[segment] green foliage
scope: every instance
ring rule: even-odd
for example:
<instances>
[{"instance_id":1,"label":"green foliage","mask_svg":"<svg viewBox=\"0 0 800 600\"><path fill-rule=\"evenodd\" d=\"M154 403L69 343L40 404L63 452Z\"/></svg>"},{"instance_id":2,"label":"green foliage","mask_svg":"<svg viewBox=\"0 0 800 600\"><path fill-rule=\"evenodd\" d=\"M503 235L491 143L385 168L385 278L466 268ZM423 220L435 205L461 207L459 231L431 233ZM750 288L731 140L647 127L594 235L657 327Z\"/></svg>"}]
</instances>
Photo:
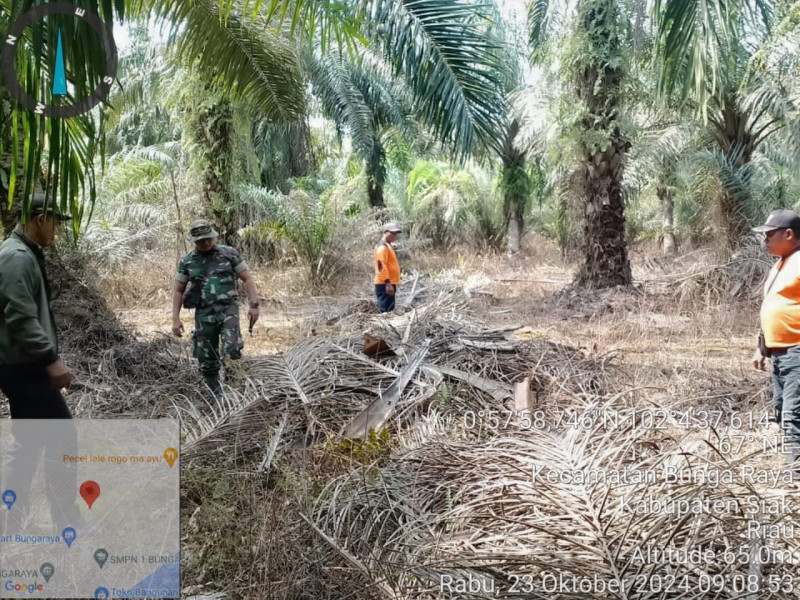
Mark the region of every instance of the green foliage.
<instances>
[{"instance_id":1,"label":"green foliage","mask_svg":"<svg viewBox=\"0 0 800 600\"><path fill-rule=\"evenodd\" d=\"M301 261L306 265L310 282L320 284L326 283L335 276L338 269L337 257L328 253L330 241L334 233L337 216L328 202L301 190L293 190L287 199L278 204L279 224L276 230L278 236L289 240Z\"/></svg>"},{"instance_id":2,"label":"green foliage","mask_svg":"<svg viewBox=\"0 0 800 600\"><path fill-rule=\"evenodd\" d=\"M430 239L433 247L442 250L452 247L457 241L467 239L474 230L473 210L477 207L485 224L491 219L491 209L485 206L489 199L495 199L487 182L480 182L472 171L454 168L445 163L419 161L410 173L406 200L403 207L407 220L411 222L413 235Z\"/></svg>"},{"instance_id":3,"label":"green foliage","mask_svg":"<svg viewBox=\"0 0 800 600\"><path fill-rule=\"evenodd\" d=\"M562 65L561 76L572 84L574 96L570 95L563 113L562 127L566 135L578 145L581 156L591 156L603 153L618 142L619 136L627 134L620 129L625 122L620 118L623 112L617 109L624 102L621 87L631 59L624 41L627 33L618 5L618 0L585 0L579 3L572 30L560 59Z\"/></svg>"},{"instance_id":4,"label":"green foliage","mask_svg":"<svg viewBox=\"0 0 800 600\"><path fill-rule=\"evenodd\" d=\"M288 124L276 124L267 119L262 118L253 122L251 140L254 157L258 163L255 172L259 173L259 184L269 189L278 189L283 193L288 193L291 185L290 179L305 176L316 167L315 145L308 123L304 120Z\"/></svg>"},{"instance_id":5,"label":"green foliage","mask_svg":"<svg viewBox=\"0 0 800 600\"><path fill-rule=\"evenodd\" d=\"M535 195L536 201L531 216L531 226L534 231L554 241L565 259L575 249L579 240L580 213L581 209L575 185L576 179L574 170L558 167L553 168L547 167L545 161L537 161L541 165L534 170L532 179L537 182L536 187L539 191Z\"/></svg>"},{"instance_id":6,"label":"green foliage","mask_svg":"<svg viewBox=\"0 0 800 600\"><path fill-rule=\"evenodd\" d=\"M417 99L417 116L433 130L436 137L464 158L479 145L489 148L498 147L496 116L502 112L503 98L501 94L503 66L500 60L496 42L487 35L487 27L490 23L485 5L464 3L457 0L416 0L412 2L398 2L394 0L374 0L364 3L370 12L370 32L376 36L397 75L403 77Z\"/></svg>"},{"instance_id":7,"label":"green foliage","mask_svg":"<svg viewBox=\"0 0 800 600\"><path fill-rule=\"evenodd\" d=\"M544 229L555 241L562 254L562 257L566 257L569 251L574 245L576 238L576 231L572 225L573 221L571 217L570 208L565 194L559 195L553 212L551 217L545 220Z\"/></svg>"},{"instance_id":8,"label":"green foliage","mask_svg":"<svg viewBox=\"0 0 800 600\"><path fill-rule=\"evenodd\" d=\"M156 248L166 240L173 241L178 233L176 226L179 220L176 199L180 178L176 178L175 172L179 145L172 142L152 147L134 147L108 157L108 168L99 183L98 192L100 199L92 216L85 216L79 243L91 256L97 266L119 265L134 258L144 250Z\"/></svg>"},{"instance_id":9,"label":"green foliage","mask_svg":"<svg viewBox=\"0 0 800 600\"><path fill-rule=\"evenodd\" d=\"M177 37L176 58L179 63L198 72L205 81L228 97L246 104L274 122L289 123L296 121L305 108L305 97L300 59L294 45L266 25L266 19L260 15L252 19L238 11L220 11L221 3L214 0L131 0L137 13L157 17L181 26Z\"/></svg>"},{"instance_id":10,"label":"green foliage","mask_svg":"<svg viewBox=\"0 0 800 600\"><path fill-rule=\"evenodd\" d=\"M279 235L277 234L274 222L270 221L257 221L240 230L241 249L252 262L261 261L267 263L275 262L281 254L279 246Z\"/></svg>"},{"instance_id":11,"label":"green foliage","mask_svg":"<svg viewBox=\"0 0 800 600\"><path fill-rule=\"evenodd\" d=\"M107 133L106 152L112 154L124 151L133 146L148 147L180 139L182 132L180 120L174 114L178 90L185 84L188 74L183 70L177 69L169 59L166 49L152 40L145 25L140 23L132 28L131 35L133 43L128 52L120 57L118 74L119 88L113 88L109 100L109 104L104 111L104 125Z\"/></svg>"},{"instance_id":12,"label":"green foliage","mask_svg":"<svg viewBox=\"0 0 800 600\"><path fill-rule=\"evenodd\" d=\"M272 259L279 255L279 249L275 247L275 243L287 243L296 261L304 266L308 284L315 286L326 284L336 277L347 264L348 252L346 246L354 240L343 234L346 221L344 210L332 200L325 187L326 182L309 177L296 180L297 187L287 195L254 186L246 187L246 193L260 205L259 219L241 231L243 237L257 251L262 250L264 259ZM321 197L318 190L325 190Z\"/></svg>"},{"instance_id":13,"label":"green foliage","mask_svg":"<svg viewBox=\"0 0 800 600\"><path fill-rule=\"evenodd\" d=\"M728 88L725 81L728 64L740 40L748 39L748 43L757 42L770 27L773 19L773 0L655 0L653 7L654 18L657 31L656 62L660 95L663 100L676 90L684 98L693 97L697 102L698 110L705 116L713 98L722 99Z\"/></svg>"},{"instance_id":14,"label":"green foliage","mask_svg":"<svg viewBox=\"0 0 800 600\"><path fill-rule=\"evenodd\" d=\"M497 45L486 35L493 21L491 5L450 0L416 0L412 3L393 0L366 0L358 2L318 2L314 0L264 0L252 2L254 11L264 5L273 24L291 23L290 32L301 32L308 42L321 41L322 52L329 52L333 41L355 51L354 37L359 33L370 47L379 49L390 65L395 76L404 82L414 95L417 115L449 149L465 160L477 146L497 147L496 116L502 109L501 64L498 60Z\"/></svg>"},{"instance_id":15,"label":"green foliage","mask_svg":"<svg viewBox=\"0 0 800 600\"><path fill-rule=\"evenodd\" d=\"M525 199L525 206L528 206L533 195L534 185L529 169L522 165L503 169L500 181L500 187L504 196L512 196Z\"/></svg>"},{"instance_id":16,"label":"green foliage","mask_svg":"<svg viewBox=\"0 0 800 600\"><path fill-rule=\"evenodd\" d=\"M378 434L374 428L370 428L366 439L364 440L353 438L342 438L338 440L332 441L327 444L334 453L342 455L362 464L370 464L391 454L392 446L390 433L388 428L382 428Z\"/></svg>"}]
</instances>

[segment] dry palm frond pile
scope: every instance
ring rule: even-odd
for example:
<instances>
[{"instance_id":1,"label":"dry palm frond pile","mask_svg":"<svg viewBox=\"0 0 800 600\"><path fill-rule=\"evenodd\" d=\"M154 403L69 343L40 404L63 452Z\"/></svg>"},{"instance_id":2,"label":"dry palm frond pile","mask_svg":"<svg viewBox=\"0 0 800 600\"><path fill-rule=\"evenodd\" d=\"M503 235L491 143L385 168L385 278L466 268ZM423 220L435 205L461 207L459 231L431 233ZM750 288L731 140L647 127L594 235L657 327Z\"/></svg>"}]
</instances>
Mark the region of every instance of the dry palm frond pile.
<instances>
[{"instance_id":1,"label":"dry palm frond pile","mask_svg":"<svg viewBox=\"0 0 800 600\"><path fill-rule=\"evenodd\" d=\"M624 370L608 360L545 341L515 341L508 331L488 330L469 320L462 298L444 294L413 310L394 316L353 316L352 325L368 332L377 357L362 357L360 333L345 334L338 340L310 340L251 372L251 383L261 386L260 399L239 406L235 416L198 428L187 448L194 463L208 469L211 448L217 449L214 464L225 464L236 450L258 450L249 462L269 472L277 488L266 490L274 531L261 537L259 548L281 567L266 577L286 583L302 571L306 576L281 592L288 598L309 598L334 588L338 597L373 598L736 598L775 586L774 598L796 598L776 583L792 576L800 549L792 536L773 534L778 527L800 527L800 514L792 502L785 503L787 482L773 457L761 454L760 437L775 437L776 431L759 424L752 435L696 422L690 427L665 404L654 407L650 390L625 388ZM360 444L343 444L341 434L354 422L376 423L389 437L369 436ZM539 395L529 399L531 411L513 412L516 383L526 380ZM747 399L732 397L721 406L719 423L729 427ZM411 365L419 363L396 402L381 404ZM279 539L291 538L303 551L276 548ZM775 482L755 480L755 473L773 473ZM685 411L692 407L675 401L674 409Z\"/></svg>"},{"instance_id":2,"label":"dry palm frond pile","mask_svg":"<svg viewBox=\"0 0 800 600\"><path fill-rule=\"evenodd\" d=\"M51 257L48 272L52 289L52 306L59 332L60 353L68 366L75 374L75 379L66 397L76 418L158 418L175 416L175 406L194 406L204 395L199 386L201 381L187 347L173 338L139 340L132 329L123 325L110 309L94 285L95 274L78 255L64 254Z\"/></svg>"},{"instance_id":3,"label":"dry palm frond pile","mask_svg":"<svg viewBox=\"0 0 800 600\"><path fill-rule=\"evenodd\" d=\"M97 340L88 327L67 333L65 347L79 369L79 386L68 396L78 416L181 416L183 425L182 482L184 594L223 591L225 598L420 598L746 598L751 578L769 585L792 573L800 552L793 537L768 535L778 525L800 524L795 506L771 513L784 485L748 480L746 473L779 471L760 451L760 437L777 435L763 427L733 453L731 434L720 427L685 427L676 415L652 412L657 408L685 411L711 405L725 413L719 422L729 427L735 412L752 407L759 388L744 378L708 381L687 395L685 375L657 373L658 394L641 371L635 378L613 358L541 339L519 340L512 329L490 329L471 316L469 297L456 289L441 291L427 281L395 315L376 315L372 309L338 315L339 336L304 338L283 354L242 359L240 375L214 403L198 389L199 377L186 345L172 340L139 341L118 327L119 337ZM796 598L778 586L771 598ZM571 593L558 586L566 578L574 586ZM633 421L630 410L651 409ZM702 547L702 558L685 554ZM98 304L86 313L104 314ZM609 590L624 584L624 594Z\"/></svg>"},{"instance_id":4,"label":"dry palm frond pile","mask_svg":"<svg viewBox=\"0 0 800 600\"><path fill-rule=\"evenodd\" d=\"M699 304L709 307L734 301L755 302L759 298L767 274L774 261L757 241L752 240L740 248L725 262L710 265L694 273L680 277L671 281L669 287L681 306Z\"/></svg>"},{"instance_id":5,"label":"dry palm frond pile","mask_svg":"<svg viewBox=\"0 0 800 600\"><path fill-rule=\"evenodd\" d=\"M466 303L454 292L441 293L425 305L397 316L356 315L357 325L388 345L390 355L371 358L365 355L363 335L345 331L337 338L314 337L302 340L283 354L242 361L247 378L245 391L228 390L219 406L209 411L197 407L180 408L188 435L184 451L185 460L207 465L227 455L229 462L270 452L274 432L280 428L281 446L304 447L348 433L347 427L358 415L384 399L422 346L426 350L395 400L385 408L387 418L373 425L378 430L388 423L394 433L403 431L435 403L442 414L462 415L466 411L513 409L514 385L526 380L538 406L543 408L554 390L579 396L594 394L606 386L615 372L610 357L588 357L580 350L540 340L517 341L507 331L483 329L465 317Z\"/></svg>"},{"instance_id":6,"label":"dry palm frond pile","mask_svg":"<svg viewBox=\"0 0 800 600\"><path fill-rule=\"evenodd\" d=\"M242 361L247 376L244 390L229 389L217 405L180 408L186 439L182 447L184 468L202 481L224 479L218 486L187 480L186 513L194 515L187 574L235 597L246 597L223 576L233 568L244 568L240 550L230 547L222 560L218 549L228 537L221 503L236 505L237 522L231 536L251 535L250 530L269 524L251 543L257 556L268 557L256 576L259 593L272 598L275 581L281 581L280 598L315 598L334 588L338 597L350 590L360 598L370 598L380 586L364 588L365 580L351 569L362 560L319 562L311 550L324 534L305 521L313 513L312 503L328 482L360 465L387 460L400 449L429 443L432 438L485 439L493 432L465 426L463 415L494 411L512 412L515 385L528 379L531 396L544 407L555 394L572 394L577 402L587 401L591 394L600 393L615 370L608 358L593 358L576 349L536 340L518 341L509 332L484 329L467 318L465 299L455 292L428 296L428 302L399 315L352 315L353 328L336 338L314 337L303 340L283 354ZM385 342L390 351L382 357L365 356L364 331ZM247 473L236 479L222 473Z\"/></svg>"},{"instance_id":7,"label":"dry palm frond pile","mask_svg":"<svg viewBox=\"0 0 800 600\"><path fill-rule=\"evenodd\" d=\"M325 533L316 549L330 561L342 556L358 556L361 575L386 591L382 597L411 598L736 598L749 582L790 581L800 549L792 536L769 536L780 526L800 525L800 512L776 490L758 490L746 475L765 467L753 457L730 463L696 432L680 435L645 427L611 427L597 418L596 406L579 414L583 425L555 430L510 429L483 444L431 443L387 461L378 471L364 466L336 479L321 493L313 515L316 530ZM609 402L603 408L605 414L623 417ZM788 588L769 597L797 598Z\"/></svg>"},{"instance_id":8,"label":"dry palm frond pile","mask_svg":"<svg viewBox=\"0 0 800 600\"><path fill-rule=\"evenodd\" d=\"M104 298L90 283L97 275L92 273L78 261L69 256L54 256L48 266L48 273L52 291L52 306L59 328L59 338L80 363L95 356L116 345L125 343L132 339L132 333L124 327L109 309Z\"/></svg>"}]
</instances>

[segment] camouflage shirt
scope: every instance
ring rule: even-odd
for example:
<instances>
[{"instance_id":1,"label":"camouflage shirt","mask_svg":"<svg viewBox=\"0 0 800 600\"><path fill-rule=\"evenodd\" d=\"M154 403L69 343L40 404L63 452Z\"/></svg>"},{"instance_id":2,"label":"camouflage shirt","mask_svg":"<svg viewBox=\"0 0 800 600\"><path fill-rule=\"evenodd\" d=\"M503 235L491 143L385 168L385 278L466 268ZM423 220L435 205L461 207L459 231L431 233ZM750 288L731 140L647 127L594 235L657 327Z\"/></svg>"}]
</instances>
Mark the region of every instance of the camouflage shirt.
<instances>
[{"instance_id":1,"label":"camouflage shirt","mask_svg":"<svg viewBox=\"0 0 800 600\"><path fill-rule=\"evenodd\" d=\"M223 245L215 245L213 249L205 254L201 254L196 251L192 251L181 259L178 265L176 277L177 281L185 283L198 278L205 278L202 287L199 308L231 304L238 302L238 293L236 287L236 282L239 274L249 267L235 248Z\"/></svg>"}]
</instances>

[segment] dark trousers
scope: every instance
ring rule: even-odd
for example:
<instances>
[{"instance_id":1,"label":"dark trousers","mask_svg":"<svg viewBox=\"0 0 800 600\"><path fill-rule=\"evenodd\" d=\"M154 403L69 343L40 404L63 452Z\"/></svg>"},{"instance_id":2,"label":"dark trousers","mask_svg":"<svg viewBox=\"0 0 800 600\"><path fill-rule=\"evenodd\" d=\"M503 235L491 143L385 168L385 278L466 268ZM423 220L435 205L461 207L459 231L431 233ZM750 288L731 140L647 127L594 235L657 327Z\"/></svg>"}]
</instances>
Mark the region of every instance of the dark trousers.
<instances>
[{"instance_id":1,"label":"dark trousers","mask_svg":"<svg viewBox=\"0 0 800 600\"><path fill-rule=\"evenodd\" d=\"M783 429L787 448L786 461L791 463L800 459L800 346L794 346L785 351L773 351L772 359L773 381L773 400L776 419Z\"/></svg>"},{"instance_id":2,"label":"dark trousers","mask_svg":"<svg viewBox=\"0 0 800 600\"><path fill-rule=\"evenodd\" d=\"M395 295L388 295L386 292L386 284L375 284L375 290L377 298L379 311L382 313L393 311L395 307L395 298L398 290L398 286L394 285L395 291Z\"/></svg>"},{"instance_id":3,"label":"dark trousers","mask_svg":"<svg viewBox=\"0 0 800 600\"><path fill-rule=\"evenodd\" d=\"M8 449L2 449L2 491L12 489L18 498L8 514L15 526L21 526L20 520L30 508L32 482L43 453L45 485L51 508L51 517L56 527L65 527L77 521L78 511L76 502L78 489L76 467L62 462L62 453L78 454L77 433L69 408L59 390L52 385L43 366L34 364L9 366L0 366L0 388L8 399L12 418L11 429L14 440ZM42 419L57 419L62 421L57 427L40 423ZM75 490L75 497L66 497L67 490ZM35 515L37 522L41 515Z\"/></svg>"},{"instance_id":4,"label":"dark trousers","mask_svg":"<svg viewBox=\"0 0 800 600\"><path fill-rule=\"evenodd\" d=\"M60 391L53 386L47 374L45 367L38 364L24 365L0 366L0 388L9 400L11 419L70 419L72 416Z\"/></svg>"}]
</instances>

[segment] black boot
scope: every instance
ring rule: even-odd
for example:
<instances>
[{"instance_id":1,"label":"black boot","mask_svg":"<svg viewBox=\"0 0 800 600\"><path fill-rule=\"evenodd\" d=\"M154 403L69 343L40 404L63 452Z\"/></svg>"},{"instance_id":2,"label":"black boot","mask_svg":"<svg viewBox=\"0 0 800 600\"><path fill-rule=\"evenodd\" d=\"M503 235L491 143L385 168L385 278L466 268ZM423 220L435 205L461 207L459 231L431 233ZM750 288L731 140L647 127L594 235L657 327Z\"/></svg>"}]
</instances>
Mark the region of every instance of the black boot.
<instances>
[{"instance_id":1,"label":"black boot","mask_svg":"<svg viewBox=\"0 0 800 600\"><path fill-rule=\"evenodd\" d=\"M204 375L204 379L206 384L210 390L212 394L216 396L221 393L221 387L218 374L213 375Z\"/></svg>"}]
</instances>

